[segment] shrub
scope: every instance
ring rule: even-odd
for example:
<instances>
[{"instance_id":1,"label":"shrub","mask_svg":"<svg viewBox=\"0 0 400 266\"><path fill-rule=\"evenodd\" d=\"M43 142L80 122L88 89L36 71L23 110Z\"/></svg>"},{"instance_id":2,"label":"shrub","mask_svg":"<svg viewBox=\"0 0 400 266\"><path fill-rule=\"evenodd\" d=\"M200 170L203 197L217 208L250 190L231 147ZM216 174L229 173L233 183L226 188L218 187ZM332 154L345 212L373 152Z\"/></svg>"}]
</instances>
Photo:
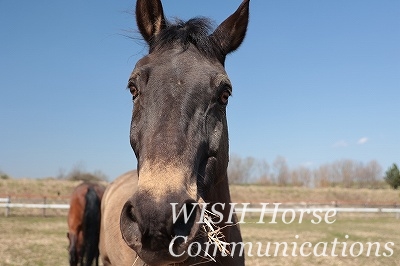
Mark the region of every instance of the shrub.
<instances>
[{"instance_id":1,"label":"shrub","mask_svg":"<svg viewBox=\"0 0 400 266\"><path fill-rule=\"evenodd\" d=\"M397 189L400 185L400 173L398 168L396 164L394 163L386 172L386 174L384 178L387 183L394 189Z\"/></svg>"}]
</instances>

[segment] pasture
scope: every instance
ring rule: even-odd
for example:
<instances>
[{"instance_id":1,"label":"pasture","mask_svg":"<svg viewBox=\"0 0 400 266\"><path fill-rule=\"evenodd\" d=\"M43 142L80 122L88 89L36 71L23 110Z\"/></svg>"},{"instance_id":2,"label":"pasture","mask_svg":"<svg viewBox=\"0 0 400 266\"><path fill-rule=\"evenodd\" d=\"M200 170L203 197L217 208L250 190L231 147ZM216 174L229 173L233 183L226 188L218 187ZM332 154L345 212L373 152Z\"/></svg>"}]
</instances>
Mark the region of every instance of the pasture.
<instances>
[{"instance_id":1,"label":"pasture","mask_svg":"<svg viewBox=\"0 0 400 266\"><path fill-rule=\"evenodd\" d=\"M400 203L400 193L398 190L386 189L360 189L333 187L313 189L302 187L284 187L253 185L230 185L230 189L233 202L243 203L246 202L254 203L265 202L309 202L328 203L333 201L349 203L376 204L387 204ZM43 179L27 179L14 179L4 180L0 179L0 197L5 197L10 196L14 199L19 197L30 198L41 198L45 196L49 199L61 199L56 203L67 203L72 190L81 182L77 181L70 181L51 178Z\"/></svg>"},{"instance_id":2,"label":"pasture","mask_svg":"<svg viewBox=\"0 0 400 266\"><path fill-rule=\"evenodd\" d=\"M253 214L241 227L245 243L250 241L253 245L250 256L246 256L246 265L254 266L259 265L400 265L400 235L396 232L400 221L391 215L377 214L361 215L339 214L335 222L331 224L323 222L317 225L310 222L313 217L309 216L300 224L295 221L289 224L284 224L279 216L276 224L269 224L271 217L265 217L265 224L257 224L258 218ZM66 217L26 217L16 216L6 218L0 215L0 266L23 265L42 266L51 265L68 265L68 258L67 249L68 241L66 236L67 228ZM305 258L299 254L300 246L306 242L311 242L312 248L306 246L304 250L305 255L311 252L313 247L317 245L316 253ZM266 245L270 242L270 257L265 256L257 257L257 241L262 244L264 256ZM281 245L276 256L274 255L275 249L275 242L288 244L285 258L283 245ZM367 257L367 242L379 242L372 249ZM332 257L332 243L336 237L338 243L334 253L338 257ZM390 241L395 244L389 247L394 251L390 254L383 246ZM322 256L324 247L320 242L328 243L325 253L329 256ZM346 249L342 255L344 245L341 242L347 242ZM246 244L246 253L250 252L249 244ZM293 251L295 245L291 242L297 243L297 250ZM360 253L359 257L354 257L350 254L356 255ZM384 257L383 252L390 256ZM345 235L350 236L346 241Z\"/></svg>"},{"instance_id":3,"label":"pasture","mask_svg":"<svg viewBox=\"0 0 400 266\"><path fill-rule=\"evenodd\" d=\"M284 224L279 216L276 224L269 224L271 217L266 215L264 220L266 224L257 224L259 218L256 214L246 215L245 223L240 225L245 243L249 242L253 244L251 256L246 256L246 265L396 265L400 265L400 235L397 231L400 220L395 218L395 214L376 213L372 214L345 214L339 213L334 223L328 224L323 221L318 224L311 224L312 215L306 215L303 222L299 224L296 220L289 224ZM47 210L48 217L41 217L43 211L39 209L11 209L11 217L4 217L3 207L0 211L0 266L23 265L42 266L53 265L68 265L68 258L67 219L65 210ZM374 190L334 188L314 189L287 187L274 187L250 185L244 186L235 185L231 187L233 202L329 202L333 201L369 204L391 204L399 202L399 192L387 189L378 189ZM21 202L32 202L33 195L47 196L49 203L59 197L58 203L67 203L72 190L79 182L60 180L23 179L23 180L13 179L9 180L0 180L0 192L1 196L11 195L13 201L29 193L29 198L20 198ZM299 253L300 248L305 242L311 242L312 248L318 244L316 255L302 257ZM263 255L267 246L270 242L270 257L262 256L257 256L257 242L261 242ZM387 258L383 254L386 250L384 245L393 241L393 254ZM376 243L368 257L368 242L379 243L379 250L376 257ZM338 242L335 253L337 257L332 256L332 243L336 237ZM281 243L277 256L274 256L275 248L275 242ZM354 242L352 253L357 255L362 247L362 251L358 257L352 257L349 250ZM283 243L287 243L287 257L283 257ZM325 252L328 256L320 256L323 252L324 242L328 243ZM343 247L342 242L347 242L347 247L343 257L342 251ZM304 254L310 252L310 247L306 244ZM297 243L297 248L293 254L293 242ZM250 247L247 243L246 254ZM55 195L55 199L50 198Z\"/></svg>"}]
</instances>

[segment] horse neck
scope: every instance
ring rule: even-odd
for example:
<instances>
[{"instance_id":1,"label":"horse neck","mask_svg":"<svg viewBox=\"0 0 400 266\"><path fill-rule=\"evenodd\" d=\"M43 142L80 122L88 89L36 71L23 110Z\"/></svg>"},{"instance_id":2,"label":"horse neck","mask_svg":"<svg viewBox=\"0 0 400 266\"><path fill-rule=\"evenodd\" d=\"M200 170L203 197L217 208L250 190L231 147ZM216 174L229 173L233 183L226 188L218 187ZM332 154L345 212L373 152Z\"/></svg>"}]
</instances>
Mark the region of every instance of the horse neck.
<instances>
[{"instance_id":1,"label":"horse neck","mask_svg":"<svg viewBox=\"0 0 400 266\"><path fill-rule=\"evenodd\" d=\"M223 178L219 178L217 182L213 185L212 190L209 191L208 196L205 201L209 203L209 210L213 204L225 205L224 206L222 210L218 208L219 210L223 215L223 220L222 222L224 225L229 218L231 198L230 193L228 181L227 174L225 173Z\"/></svg>"},{"instance_id":2,"label":"horse neck","mask_svg":"<svg viewBox=\"0 0 400 266\"><path fill-rule=\"evenodd\" d=\"M225 172L224 178L220 179L220 181L215 185L210 197L207 202L211 203L221 203L225 206L222 210L218 210L223 214L223 218L222 222L218 224L218 227L222 228L222 233L225 237L225 241L229 243L232 242L241 242L242 240L239 227L238 225L238 221L237 217L235 213L233 213L232 217L230 216L231 212L231 208L235 208L231 204L231 199L229 186L228 181L227 175ZM224 261L226 259L222 257L220 260ZM238 260L242 260L239 257Z\"/></svg>"},{"instance_id":3,"label":"horse neck","mask_svg":"<svg viewBox=\"0 0 400 266\"><path fill-rule=\"evenodd\" d=\"M231 201L229 186L228 181L227 174L225 173L223 178L219 178L219 181L217 181L213 188L213 190L210 196L210 202L215 202L229 204Z\"/></svg>"}]
</instances>

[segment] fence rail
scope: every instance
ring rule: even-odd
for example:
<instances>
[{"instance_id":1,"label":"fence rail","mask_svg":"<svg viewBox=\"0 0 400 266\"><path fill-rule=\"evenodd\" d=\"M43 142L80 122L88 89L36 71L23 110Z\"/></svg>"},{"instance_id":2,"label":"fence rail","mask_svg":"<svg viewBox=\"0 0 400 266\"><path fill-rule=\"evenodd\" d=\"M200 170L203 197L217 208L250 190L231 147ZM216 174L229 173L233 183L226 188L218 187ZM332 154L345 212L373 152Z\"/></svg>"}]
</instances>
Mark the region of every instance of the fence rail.
<instances>
[{"instance_id":1,"label":"fence rail","mask_svg":"<svg viewBox=\"0 0 400 266\"><path fill-rule=\"evenodd\" d=\"M270 214L276 212L281 213L290 211L303 212L312 212L316 211L321 212L325 212L334 210L338 213L342 212L353 213L400 213L400 208L379 208L357 207L359 208L353 207L325 207L317 208L319 207L302 208L298 208L294 207L292 208L279 208L275 210L274 208L245 208L247 209L240 208L236 208L234 212L240 213L244 211L247 213L260 213L264 212L266 214Z\"/></svg>"},{"instance_id":2,"label":"fence rail","mask_svg":"<svg viewBox=\"0 0 400 266\"><path fill-rule=\"evenodd\" d=\"M6 208L28 208L47 209L69 209L69 204L38 204L20 203L0 203L0 209L1 207Z\"/></svg>"},{"instance_id":3,"label":"fence rail","mask_svg":"<svg viewBox=\"0 0 400 266\"><path fill-rule=\"evenodd\" d=\"M337 214L340 213L391 213L396 214L396 218L400 218L400 206L393 208L393 205L389 206L369 207L340 207L336 204L331 206L326 204L318 207L318 204L307 205L300 203L296 203L292 202L294 203L286 204L280 208L280 206L260 208L258 207L235 208L235 213L241 213L243 212L251 214L256 213L262 213L267 214L291 212L301 212L305 213L322 212L322 213L334 210ZM46 209L57 209L66 210L70 208L69 204L62 204L46 203L46 197L43 203L12 203L10 197L5 198L0 198L0 208L5 208L5 216L9 216L11 209L15 208L38 209L43 209L43 216L46 216ZM343 206L344 204L340 204Z\"/></svg>"},{"instance_id":4,"label":"fence rail","mask_svg":"<svg viewBox=\"0 0 400 266\"><path fill-rule=\"evenodd\" d=\"M0 198L0 203L9 203L10 202L10 198Z\"/></svg>"},{"instance_id":5,"label":"fence rail","mask_svg":"<svg viewBox=\"0 0 400 266\"><path fill-rule=\"evenodd\" d=\"M49 209L69 209L70 205L68 204L62 204L46 203L46 197L43 198L44 202L42 203L13 203L12 204L10 197L5 198L0 198L0 208L5 208L5 215L6 217L10 215L10 212L12 208L16 208L37 209L42 209L43 211L42 215L46 217L46 210Z\"/></svg>"}]
</instances>

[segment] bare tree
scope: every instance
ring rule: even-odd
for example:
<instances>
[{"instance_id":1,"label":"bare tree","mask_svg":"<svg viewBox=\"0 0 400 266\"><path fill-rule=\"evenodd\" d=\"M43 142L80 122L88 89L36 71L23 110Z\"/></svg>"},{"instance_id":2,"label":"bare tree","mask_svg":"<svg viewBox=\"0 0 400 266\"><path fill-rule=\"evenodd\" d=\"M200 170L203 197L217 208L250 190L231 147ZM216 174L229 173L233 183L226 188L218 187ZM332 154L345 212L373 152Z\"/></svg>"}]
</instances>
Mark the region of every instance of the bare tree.
<instances>
[{"instance_id":1,"label":"bare tree","mask_svg":"<svg viewBox=\"0 0 400 266\"><path fill-rule=\"evenodd\" d=\"M248 157L244 159L237 155L231 155L230 158L228 169L228 174L229 182L233 184L239 184L248 183L252 180L254 171L255 169L255 164L256 160L252 157Z\"/></svg>"},{"instance_id":2,"label":"bare tree","mask_svg":"<svg viewBox=\"0 0 400 266\"><path fill-rule=\"evenodd\" d=\"M370 161L366 166L363 163L352 160L347 159L345 160L341 160L328 164L324 164L314 171L314 185L317 187L323 187L334 186L364 188L373 188L381 186L381 182L378 180L381 178L382 168L377 161Z\"/></svg>"},{"instance_id":3,"label":"bare tree","mask_svg":"<svg viewBox=\"0 0 400 266\"><path fill-rule=\"evenodd\" d=\"M382 168L380 164L375 160L373 160L369 162L365 166L360 168L358 175L357 173L358 178L357 182L359 187L362 188L374 188L379 187L379 180L382 176Z\"/></svg>"},{"instance_id":4,"label":"bare tree","mask_svg":"<svg viewBox=\"0 0 400 266\"><path fill-rule=\"evenodd\" d=\"M323 165L321 165L318 169L314 170L314 186L317 187L327 187L331 186L330 176L329 171L330 173L329 165L325 164Z\"/></svg>"},{"instance_id":5,"label":"bare tree","mask_svg":"<svg viewBox=\"0 0 400 266\"><path fill-rule=\"evenodd\" d=\"M278 156L275 160L273 164L273 166L276 172L277 185L282 186L284 186L289 185L290 177L289 168L284 157L280 156Z\"/></svg>"},{"instance_id":6,"label":"bare tree","mask_svg":"<svg viewBox=\"0 0 400 266\"><path fill-rule=\"evenodd\" d=\"M356 162L351 160L345 159L347 160L342 160L338 162L338 169L340 174L342 178L342 186L348 188L353 187L355 179L356 179L356 174L358 166Z\"/></svg>"},{"instance_id":7,"label":"bare tree","mask_svg":"<svg viewBox=\"0 0 400 266\"><path fill-rule=\"evenodd\" d=\"M266 160L257 160L252 157L242 158L237 155L232 155L230 161L228 171L230 183L234 183L239 184L256 182L261 184L270 185L288 186L323 187L333 187L337 186L349 188L351 187L358 188L373 188L382 187L382 168L377 161L373 160L366 164L348 159L344 159L321 165L316 170L311 170L305 166L301 166L294 169L290 169L285 158L279 155L272 164L272 172L270 166Z\"/></svg>"},{"instance_id":8,"label":"bare tree","mask_svg":"<svg viewBox=\"0 0 400 266\"><path fill-rule=\"evenodd\" d=\"M257 162L257 170L258 168L256 182L265 185L271 185L275 183L274 177L270 172L270 166L267 161L263 160Z\"/></svg>"},{"instance_id":9,"label":"bare tree","mask_svg":"<svg viewBox=\"0 0 400 266\"><path fill-rule=\"evenodd\" d=\"M309 169L303 166L301 166L291 171L291 185L296 186L300 186L309 187L311 184L312 175L312 171Z\"/></svg>"}]
</instances>

